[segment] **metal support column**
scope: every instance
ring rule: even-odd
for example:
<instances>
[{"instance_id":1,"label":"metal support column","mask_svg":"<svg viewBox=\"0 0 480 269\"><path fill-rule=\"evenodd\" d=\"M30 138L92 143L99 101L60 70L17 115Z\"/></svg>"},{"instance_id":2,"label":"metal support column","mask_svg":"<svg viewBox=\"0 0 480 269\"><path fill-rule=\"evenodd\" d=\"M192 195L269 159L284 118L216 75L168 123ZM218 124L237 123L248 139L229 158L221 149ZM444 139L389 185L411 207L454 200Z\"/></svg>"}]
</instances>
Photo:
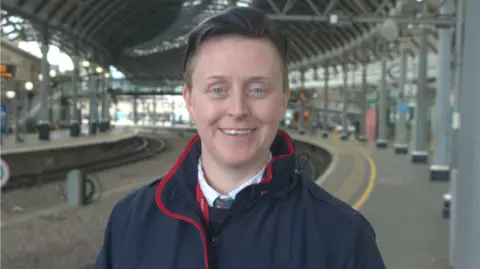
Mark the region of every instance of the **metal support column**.
<instances>
[{"instance_id":1,"label":"metal support column","mask_svg":"<svg viewBox=\"0 0 480 269\"><path fill-rule=\"evenodd\" d=\"M349 104L352 100L352 98L356 98L357 97L352 97L357 95L356 82L356 70L357 66L353 65L352 65L350 69L350 78L349 99ZM348 132L350 137L352 138L352 137L356 140L358 139L359 133L359 124L357 124L358 120L355 115L351 115L351 116L348 121L350 123L349 126L352 126L356 129L351 134L348 128L347 131ZM351 107L351 106L352 105L348 106Z\"/></svg>"},{"instance_id":2,"label":"metal support column","mask_svg":"<svg viewBox=\"0 0 480 269\"><path fill-rule=\"evenodd\" d=\"M387 106L388 108L387 99L388 93L386 80L387 72L387 44L382 45L381 76L379 94L378 117L379 120L378 125L378 137L376 143L377 148L385 148L388 146L387 135Z\"/></svg>"},{"instance_id":3,"label":"metal support column","mask_svg":"<svg viewBox=\"0 0 480 269\"><path fill-rule=\"evenodd\" d=\"M110 77L109 75L109 77L104 79L104 85L105 105L105 113L104 115L105 127L107 131L111 129L111 119L110 110L112 102L111 96L109 95L108 90L111 86L110 82L111 82Z\"/></svg>"},{"instance_id":4,"label":"metal support column","mask_svg":"<svg viewBox=\"0 0 480 269\"><path fill-rule=\"evenodd\" d=\"M172 126L175 126L176 122L175 124L175 114L176 116L175 109L175 97L176 96L172 95L171 105L172 113L171 111L172 119ZM173 92L173 89L171 89L171 92Z\"/></svg>"},{"instance_id":5,"label":"metal support column","mask_svg":"<svg viewBox=\"0 0 480 269\"><path fill-rule=\"evenodd\" d=\"M78 93L79 71L79 59L78 54L72 57L73 66L72 83L72 110L71 108L72 113L70 119L70 136L72 137L76 137L80 136L81 129L80 126L80 120L78 108Z\"/></svg>"},{"instance_id":6,"label":"metal support column","mask_svg":"<svg viewBox=\"0 0 480 269\"><path fill-rule=\"evenodd\" d=\"M314 88L313 93L312 99L310 102L311 106L310 107L310 120L309 118L310 126L310 135L315 136L317 132L317 127L319 122L317 109L315 104L317 103L318 94L319 90ZM313 81L318 81L318 70L316 66L313 66Z\"/></svg>"},{"instance_id":7,"label":"metal support column","mask_svg":"<svg viewBox=\"0 0 480 269\"><path fill-rule=\"evenodd\" d=\"M30 116L30 108L31 106L30 101L31 97L30 97L32 93L30 92L34 89L27 89L26 83L24 86L24 92L23 96L24 100L23 101L24 105L23 114L24 120L22 126L25 138L28 133L30 127L29 122L31 117ZM33 82L34 81L33 76L33 64L30 70L30 74L31 80L28 82L32 83L32 87L34 85Z\"/></svg>"},{"instance_id":8,"label":"metal support column","mask_svg":"<svg viewBox=\"0 0 480 269\"><path fill-rule=\"evenodd\" d=\"M312 106L311 106L310 127L311 135L314 136L317 134L318 126L320 121L318 115L318 110L316 106L319 93L320 89L316 88L313 95L313 99L311 102ZM313 68L313 80L318 82L319 78L318 73L319 69L315 66Z\"/></svg>"},{"instance_id":9,"label":"metal support column","mask_svg":"<svg viewBox=\"0 0 480 269\"><path fill-rule=\"evenodd\" d=\"M358 140L362 142L366 142L367 141L366 132L366 116L367 104L366 100L367 94L367 66L363 64L362 69L362 88L360 104L361 108L360 123L359 125L360 129Z\"/></svg>"},{"instance_id":10,"label":"metal support column","mask_svg":"<svg viewBox=\"0 0 480 269\"><path fill-rule=\"evenodd\" d=\"M108 96L107 90L108 86L108 81L104 74L102 74L99 79L100 79L100 85L101 85L100 89L100 93L102 97L102 101L101 120L100 131L103 132L107 132L109 128L108 129L109 123L109 117Z\"/></svg>"},{"instance_id":11,"label":"metal support column","mask_svg":"<svg viewBox=\"0 0 480 269\"><path fill-rule=\"evenodd\" d=\"M456 212L456 248L455 269L472 269L477 268L480 264L480 257L479 253L480 245L480 197L479 193L480 187L480 145L479 141L480 135L480 107L479 103L480 97L480 77L478 71L480 68L480 36L479 31L480 19L478 15L480 8L480 1L476 0L465 0L465 17L463 54L464 56L462 69L466 71L462 73L461 77L462 83L461 94L459 102L459 109L461 117L460 126L462 127L458 129L458 160L457 187L458 195L454 205Z\"/></svg>"},{"instance_id":12,"label":"metal support column","mask_svg":"<svg viewBox=\"0 0 480 269\"><path fill-rule=\"evenodd\" d=\"M83 85L81 78L79 77L80 71L79 41L77 35L74 35L74 54L72 58L73 65L72 82L72 104L70 120L70 137L79 137L81 133L81 128L82 124L81 113L78 102L78 91L79 85ZM75 21L78 28L78 21L83 11L84 1L80 1L78 8L75 15Z\"/></svg>"},{"instance_id":13,"label":"metal support column","mask_svg":"<svg viewBox=\"0 0 480 269\"><path fill-rule=\"evenodd\" d=\"M138 116L137 101L137 95L133 95L133 121L134 125L137 125L138 120ZM137 90L135 89L134 89L135 91Z\"/></svg>"},{"instance_id":14,"label":"metal support column","mask_svg":"<svg viewBox=\"0 0 480 269\"><path fill-rule=\"evenodd\" d=\"M47 58L48 53L49 49L49 31L48 26L46 23L43 27L43 35L41 47L42 57L41 61L42 81L40 92L40 97L41 107L39 113L38 122L37 120L38 125L39 139L42 140L50 140L51 123L49 119L49 97L50 87L49 64Z\"/></svg>"},{"instance_id":15,"label":"metal support column","mask_svg":"<svg viewBox=\"0 0 480 269\"><path fill-rule=\"evenodd\" d=\"M98 118L98 109L97 90L97 86L98 88L96 74L90 74L89 79L90 103L90 107L89 128L89 134L94 136L97 132Z\"/></svg>"},{"instance_id":16,"label":"metal support column","mask_svg":"<svg viewBox=\"0 0 480 269\"><path fill-rule=\"evenodd\" d=\"M15 143L22 142L23 142L23 140L20 136L21 129L19 118L21 114L19 113L20 111L20 107L19 103L20 99L20 82L18 81L13 81L14 83L13 91L15 92L15 96L11 101L11 105L13 109L14 130L14 139Z\"/></svg>"},{"instance_id":17,"label":"metal support column","mask_svg":"<svg viewBox=\"0 0 480 269\"><path fill-rule=\"evenodd\" d=\"M427 135L427 111L425 94L427 89L427 57L428 35L426 27L421 27L418 73L418 79L415 114L415 131L412 155L412 162L417 163L427 163L429 154L428 150Z\"/></svg>"},{"instance_id":18,"label":"metal support column","mask_svg":"<svg viewBox=\"0 0 480 269\"><path fill-rule=\"evenodd\" d=\"M342 128L341 139L343 140L347 140L348 138L348 109L348 105L350 100L349 93L350 92L348 84L348 71L349 71L347 66L343 66L342 68L343 82L343 97L342 118Z\"/></svg>"},{"instance_id":19,"label":"metal support column","mask_svg":"<svg viewBox=\"0 0 480 269\"><path fill-rule=\"evenodd\" d=\"M157 94L156 94L152 96L153 104L152 103L153 110L152 117L153 125L156 126L157 124ZM156 131L156 128L155 129Z\"/></svg>"},{"instance_id":20,"label":"metal support column","mask_svg":"<svg viewBox=\"0 0 480 269\"><path fill-rule=\"evenodd\" d=\"M311 108L307 109L310 113L309 122L309 126L310 134L313 136L317 135L316 134L316 127L319 121L318 120L318 114L316 109L314 108L316 107L309 107Z\"/></svg>"},{"instance_id":21,"label":"metal support column","mask_svg":"<svg viewBox=\"0 0 480 269\"><path fill-rule=\"evenodd\" d=\"M329 68L326 64L324 67L324 109L323 113L324 117L324 131L322 135L324 138L328 138L329 134Z\"/></svg>"},{"instance_id":22,"label":"metal support column","mask_svg":"<svg viewBox=\"0 0 480 269\"><path fill-rule=\"evenodd\" d=\"M300 97L298 100L298 114L297 129L300 134L304 134L305 132L305 115L304 117L305 110L305 101ZM303 91L306 89L304 88L305 82L305 72L306 71L302 70L300 76L301 90L299 91Z\"/></svg>"},{"instance_id":23,"label":"metal support column","mask_svg":"<svg viewBox=\"0 0 480 269\"><path fill-rule=\"evenodd\" d=\"M438 30L439 36L439 46L437 60L438 60L437 69L437 84L435 104L435 113L434 130L433 134L435 143L435 148L433 154L433 161L430 167L430 180L450 180L450 150L449 146L451 135L450 129L451 117L450 92L452 84L451 79L452 67L451 69L452 57L452 47L453 29L450 27L447 28L442 28ZM447 1L440 7L440 14L445 15L452 15L454 12L454 5L453 1Z\"/></svg>"},{"instance_id":24,"label":"metal support column","mask_svg":"<svg viewBox=\"0 0 480 269\"><path fill-rule=\"evenodd\" d=\"M69 93L65 92L67 91L66 87L59 86L61 87L57 88L61 95L58 102L57 103L58 109L59 111L57 113L59 116L60 121L65 122L69 125L70 119L71 121L70 109L70 105L69 98L67 97Z\"/></svg>"},{"instance_id":25,"label":"metal support column","mask_svg":"<svg viewBox=\"0 0 480 269\"><path fill-rule=\"evenodd\" d=\"M404 44L401 44L400 53L401 53L400 72L400 78L398 90L397 105L397 115L396 119L395 138L395 154L408 154L407 129L407 118L408 108L405 102L405 89L407 81L407 73L408 61L407 57L408 49Z\"/></svg>"},{"instance_id":26,"label":"metal support column","mask_svg":"<svg viewBox=\"0 0 480 269\"><path fill-rule=\"evenodd\" d=\"M451 153L451 171L450 190L451 194L450 209L449 242L449 258L450 266L455 268L459 255L457 249L457 239L459 231L457 223L456 211L458 193L457 189L458 161L458 146L459 142L458 137L458 132L460 125L459 103L462 84L463 62L464 30L465 0L457 0L456 11L455 47L454 74L454 101L452 121L452 136L451 140L452 144Z\"/></svg>"}]
</instances>

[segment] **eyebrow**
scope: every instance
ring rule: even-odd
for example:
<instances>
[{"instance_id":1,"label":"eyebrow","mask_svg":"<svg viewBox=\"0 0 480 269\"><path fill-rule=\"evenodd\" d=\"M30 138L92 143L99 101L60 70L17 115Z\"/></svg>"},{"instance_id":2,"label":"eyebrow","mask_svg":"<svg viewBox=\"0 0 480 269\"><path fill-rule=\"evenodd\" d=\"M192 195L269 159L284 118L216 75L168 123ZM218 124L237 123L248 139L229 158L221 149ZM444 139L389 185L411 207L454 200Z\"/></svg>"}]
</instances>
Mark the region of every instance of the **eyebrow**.
<instances>
[{"instance_id":1,"label":"eyebrow","mask_svg":"<svg viewBox=\"0 0 480 269\"><path fill-rule=\"evenodd\" d=\"M226 76L218 75L213 75L206 78L209 80L226 80L227 78Z\"/></svg>"},{"instance_id":2,"label":"eyebrow","mask_svg":"<svg viewBox=\"0 0 480 269\"><path fill-rule=\"evenodd\" d=\"M257 81L266 82L270 81L270 78L265 76L250 76L252 77L248 77L247 80L249 82L255 82ZM225 76L219 75L213 75L206 78L209 80L227 80L229 79Z\"/></svg>"},{"instance_id":3,"label":"eyebrow","mask_svg":"<svg viewBox=\"0 0 480 269\"><path fill-rule=\"evenodd\" d=\"M247 79L248 82L270 82L270 78L269 77L259 76L252 76Z\"/></svg>"}]
</instances>

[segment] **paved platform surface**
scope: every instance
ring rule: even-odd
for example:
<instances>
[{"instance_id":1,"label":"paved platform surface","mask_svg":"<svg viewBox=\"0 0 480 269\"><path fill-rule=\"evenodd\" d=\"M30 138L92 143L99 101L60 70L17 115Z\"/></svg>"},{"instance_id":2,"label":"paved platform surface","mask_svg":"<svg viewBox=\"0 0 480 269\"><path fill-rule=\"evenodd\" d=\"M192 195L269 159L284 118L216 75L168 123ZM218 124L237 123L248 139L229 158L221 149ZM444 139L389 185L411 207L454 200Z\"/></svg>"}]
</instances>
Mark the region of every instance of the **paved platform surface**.
<instances>
[{"instance_id":1,"label":"paved platform surface","mask_svg":"<svg viewBox=\"0 0 480 269\"><path fill-rule=\"evenodd\" d=\"M122 128L118 128L105 133L98 133L95 135L82 135L79 137L74 138L70 137L69 130L57 130L51 132L51 139L47 141L38 140L38 133L24 135L24 142L16 142L13 135L4 136L2 146L1 144L2 154L25 152L49 149L53 149L58 147L62 148L65 147L97 143L95 142L101 143L121 138L125 135L133 134L133 131Z\"/></svg>"},{"instance_id":2,"label":"paved platform surface","mask_svg":"<svg viewBox=\"0 0 480 269\"><path fill-rule=\"evenodd\" d=\"M443 194L449 190L449 182L430 182L429 177L429 166L424 164L411 164L411 155L395 155L393 148L377 149L372 145L364 146L374 161L375 171L375 187L369 198L360 210L371 222L377 233L378 243L388 269L448 269L448 220L442 218Z\"/></svg>"},{"instance_id":3,"label":"paved platform surface","mask_svg":"<svg viewBox=\"0 0 480 269\"><path fill-rule=\"evenodd\" d=\"M50 133L51 137L51 141L40 141L38 138L38 133L30 133L21 136L25 140L22 142L16 142L13 134L7 134L9 135L2 134L2 148L6 148L6 149L22 147L34 146L36 145L50 143L54 141L64 141L70 139L69 132L68 130L55 130Z\"/></svg>"},{"instance_id":4,"label":"paved platform surface","mask_svg":"<svg viewBox=\"0 0 480 269\"><path fill-rule=\"evenodd\" d=\"M335 157L330 170L319 183L328 191L364 214L373 226L376 232L379 246L388 269L450 269L448 262L448 221L442 218L443 195L449 190L449 182L433 182L429 180L429 166L424 164L411 164L411 155L395 155L393 148L377 149L373 144L364 144L353 141L342 141L330 138L326 139L318 137L303 136L304 139L313 141L332 151Z\"/></svg>"}]
</instances>

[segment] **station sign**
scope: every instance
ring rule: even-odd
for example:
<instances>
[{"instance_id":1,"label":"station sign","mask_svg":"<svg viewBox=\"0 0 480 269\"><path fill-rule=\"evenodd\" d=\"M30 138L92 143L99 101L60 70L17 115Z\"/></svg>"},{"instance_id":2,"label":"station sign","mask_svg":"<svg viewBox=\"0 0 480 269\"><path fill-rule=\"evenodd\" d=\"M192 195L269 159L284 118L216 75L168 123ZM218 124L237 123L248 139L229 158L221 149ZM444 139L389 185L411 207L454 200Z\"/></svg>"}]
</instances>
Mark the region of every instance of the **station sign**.
<instances>
[{"instance_id":1,"label":"station sign","mask_svg":"<svg viewBox=\"0 0 480 269\"><path fill-rule=\"evenodd\" d=\"M1 129L1 133L7 133L8 127L8 117L7 106L4 104L2 104L0 110Z\"/></svg>"},{"instance_id":2,"label":"station sign","mask_svg":"<svg viewBox=\"0 0 480 269\"><path fill-rule=\"evenodd\" d=\"M11 64L0 64L0 77L3 78L14 78L15 76L16 66L15 66Z\"/></svg>"},{"instance_id":3,"label":"station sign","mask_svg":"<svg viewBox=\"0 0 480 269\"><path fill-rule=\"evenodd\" d=\"M10 169L7 163L2 159L0 159L0 187L3 188L8 182L10 178Z\"/></svg>"}]
</instances>

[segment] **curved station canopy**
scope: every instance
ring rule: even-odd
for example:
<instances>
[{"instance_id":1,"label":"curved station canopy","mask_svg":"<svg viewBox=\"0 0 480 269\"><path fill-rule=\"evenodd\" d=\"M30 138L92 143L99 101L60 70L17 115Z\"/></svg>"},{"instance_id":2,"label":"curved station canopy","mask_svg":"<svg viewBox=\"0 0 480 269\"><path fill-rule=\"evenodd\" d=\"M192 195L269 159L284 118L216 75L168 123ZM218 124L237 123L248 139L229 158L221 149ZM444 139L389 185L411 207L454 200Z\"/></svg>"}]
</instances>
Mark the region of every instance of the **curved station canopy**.
<instances>
[{"instance_id":1,"label":"curved station canopy","mask_svg":"<svg viewBox=\"0 0 480 269\"><path fill-rule=\"evenodd\" d=\"M180 81L183 76L181 60L187 34L194 26L207 17L230 6L252 6L263 10L279 23L289 37L291 51L289 61L291 70L299 70L316 66L366 63L379 60L379 51L388 51L391 57L399 51L392 46L379 46L381 40L388 40L398 42L398 35L409 39L413 49L419 44L415 39L415 25L424 24L451 24L453 19L439 17L437 12L440 0L427 1L426 5L417 0L330 0L326 1L304 0L112 0L105 1L91 0L68 0L64 1L44 0L2 0L2 35L9 35L4 30L6 25L14 25L13 29L18 32L16 37L25 40L48 36L51 42L70 55L77 53L81 57L104 66L112 65L123 72L129 78L135 80ZM11 15L25 19L20 26L20 21L11 20ZM435 26L430 26L435 39ZM434 50L434 39L431 45Z\"/></svg>"}]
</instances>

